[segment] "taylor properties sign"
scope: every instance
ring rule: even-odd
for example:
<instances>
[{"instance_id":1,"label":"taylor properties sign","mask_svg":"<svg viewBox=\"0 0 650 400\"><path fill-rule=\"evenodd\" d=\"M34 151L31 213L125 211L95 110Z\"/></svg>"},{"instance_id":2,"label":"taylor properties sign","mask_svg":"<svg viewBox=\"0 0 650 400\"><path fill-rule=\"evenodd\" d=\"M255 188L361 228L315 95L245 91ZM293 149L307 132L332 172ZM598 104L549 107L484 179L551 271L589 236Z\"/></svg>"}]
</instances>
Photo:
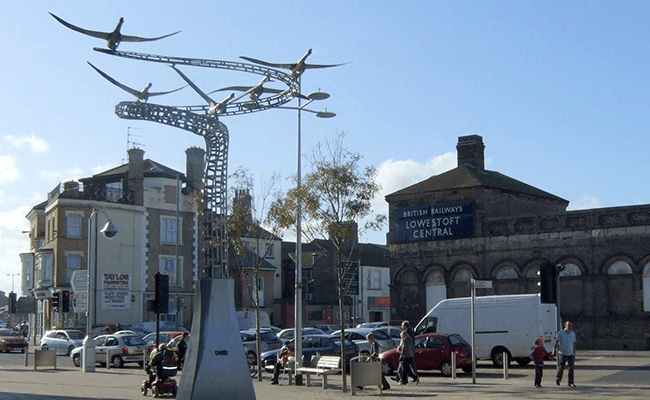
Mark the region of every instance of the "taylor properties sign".
<instances>
[{"instance_id":1,"label":"taylor properties sign","mask_svg":"<svg viewBox=\"0 0 650 400\"><path fill-rule=\"evenodd\" d=\"M460 239L474 236L474 200L414 206L396 208L393 212L394 225L393 229L394 243L409 243L413 242Z\"/></svg>"}]
</instances>

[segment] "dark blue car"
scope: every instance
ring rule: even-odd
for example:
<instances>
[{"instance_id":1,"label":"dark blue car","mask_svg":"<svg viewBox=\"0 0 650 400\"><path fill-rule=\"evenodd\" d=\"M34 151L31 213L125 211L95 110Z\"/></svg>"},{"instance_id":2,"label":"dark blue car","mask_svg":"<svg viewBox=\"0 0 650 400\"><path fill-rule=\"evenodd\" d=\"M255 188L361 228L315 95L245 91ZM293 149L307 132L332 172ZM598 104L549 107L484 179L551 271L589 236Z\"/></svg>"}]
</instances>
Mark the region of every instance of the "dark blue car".
<instances>
[{"instance_id":1,"label":"dark blue car","mask_svg":"<svg viewBox=\"0 0 650 400\"><path fill-rule=\"evenodd\" d=\"M310 366L310 359L317 353L322 356L341 356L340 340L331 338L329 335L321 335L312 335L304 336L302 342L303 366ZM261 354L261 361L267 371L272 372L277 359L277 355L281 349L274 349ZM347 367L351 358L356 357L359 353L359 347L351 341L346 339L345 344L345 356L343 359ZM294 343L293 339L290 343Z\"/></svg>"}]
</instances>

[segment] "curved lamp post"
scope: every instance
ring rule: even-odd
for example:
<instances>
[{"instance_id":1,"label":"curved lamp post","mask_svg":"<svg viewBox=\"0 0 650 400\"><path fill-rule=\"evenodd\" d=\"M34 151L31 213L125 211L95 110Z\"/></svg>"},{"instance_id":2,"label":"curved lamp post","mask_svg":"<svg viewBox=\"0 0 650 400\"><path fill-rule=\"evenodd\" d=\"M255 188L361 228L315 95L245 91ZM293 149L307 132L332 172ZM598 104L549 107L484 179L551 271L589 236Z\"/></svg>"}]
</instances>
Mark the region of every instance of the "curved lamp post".
<instances>
[{"instance_id":1,"label":"curved lamp post","mask_svg":"<svg viewBox=\"0 0 650 400\"><path fill-rule=\"evenodd\" d=\"M82 363L84 372L95 372L95 344L91 332L93 326L95 322L96 295L95 280L96 282L97 256L97 223L98 213L102 213L106 217L107 221L100 231L105 238L112 239L118 234L118 230L105 212L94 208L88 220L88 262L87 267L88 275L87 298L86 316L87 322L87 335L83 342L83 358ZM95 221L93 225L92 221L94 217Z\"/></svg>"},{"instance_id":2,"label":"curved lamp post","mask_svg":"<svg viewBox=\"0 0 650 400\"><path fill-rule=\"evenodd\" d=\"M302 230L301 226L302 202L299 196L297 200L296 235L296 249L295 292L294 309L295 313L294 320L295 329L294 336L296 368L302 367L302 296ZM297 163L296 186L299 190L301 186L301 111L305 111L313 113L320 118L331 118L337 114L326 111L317 112L312 110L305 109L305 107L314 101L327 99L331 96L325 92L318 91L307 95L308 100L301 105L302 94L298 96L298 107L277 107L287 109L294 109L298 111L297 128ZM296 385L302 384L302 375L296 375ZM300 89L300 80L298 86Z\"/></svg>"}]
</instances>

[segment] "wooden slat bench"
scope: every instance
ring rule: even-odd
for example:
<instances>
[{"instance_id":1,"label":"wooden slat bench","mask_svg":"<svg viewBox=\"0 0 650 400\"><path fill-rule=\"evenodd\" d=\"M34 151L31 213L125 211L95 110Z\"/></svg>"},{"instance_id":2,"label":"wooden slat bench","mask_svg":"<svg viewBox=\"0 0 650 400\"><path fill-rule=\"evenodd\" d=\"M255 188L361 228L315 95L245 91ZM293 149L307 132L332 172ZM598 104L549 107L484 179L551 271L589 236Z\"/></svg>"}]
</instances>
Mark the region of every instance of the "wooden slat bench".
<instances>
[{"instance_id":1,"label":"wooden slat bench","mask_svg":"<svg viewBox=\"0 0 650 400\"><path fill-rule=\"evenodd\" d=\"M318 376L322 376L322 383L323 389L327 389L327 376L340 373L340 362L341 358L337 356L322 356L318 357L312 357L311 364L316 366L314 367L301 367L296 370L297 374L301 373L306 375L306 386L310 386L311 381L310 380L311 375L314 374Z\"/></svg>"}]
</instances>

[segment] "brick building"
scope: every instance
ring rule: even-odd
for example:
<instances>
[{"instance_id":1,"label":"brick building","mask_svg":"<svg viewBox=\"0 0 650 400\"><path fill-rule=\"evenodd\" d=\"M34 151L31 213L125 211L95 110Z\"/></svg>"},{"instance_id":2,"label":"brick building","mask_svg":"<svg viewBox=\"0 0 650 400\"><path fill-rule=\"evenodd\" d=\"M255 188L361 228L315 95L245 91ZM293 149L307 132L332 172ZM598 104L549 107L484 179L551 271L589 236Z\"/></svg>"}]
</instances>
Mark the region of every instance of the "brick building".
<instances>
[{"instance_id":1,"label":"brick building","mask_svg":"<svg viewBox=\"0 0 650 400\"><path fill-rule=\"evenodd\" d=\"M388 242L391 252L391 319L417 321L441 299L470 296L470 279L493 280L493 289L480 289L476 295L539 293L539 265L544 262L563 266L560 276L560 313L562 318L572 320L579 339L578 347L596 349L611 348L650 349L650 205L646 205L567 211L568 201L502 174L484 169L484 145L481 136L473 135L458 138L458 167L387 195L386 199L389 204L389 227Z\"/></svg>"}]
</instances>

